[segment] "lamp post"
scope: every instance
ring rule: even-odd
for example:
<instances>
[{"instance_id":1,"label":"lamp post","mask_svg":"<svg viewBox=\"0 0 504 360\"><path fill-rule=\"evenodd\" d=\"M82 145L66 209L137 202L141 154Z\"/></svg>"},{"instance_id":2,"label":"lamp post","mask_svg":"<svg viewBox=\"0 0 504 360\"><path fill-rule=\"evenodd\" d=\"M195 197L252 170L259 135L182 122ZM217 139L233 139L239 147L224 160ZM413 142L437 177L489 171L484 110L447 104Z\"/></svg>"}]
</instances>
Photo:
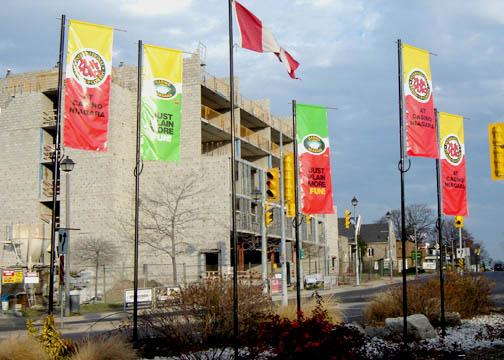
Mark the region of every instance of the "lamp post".
<instances>
[{"instance_id":1,"label":"lamp post","mask_svg":"<svg viewBox=\"0 0 504 360\"><path fill-rule=\"evenodd\" d=\"M360 253L359 249L358 240L357 227L357 223L356 208L358 204L358 199L354 196L351 201L351 203L353 207L354 213L353 211L354 217L353 215L354 221L354 234L356 250L356 286L360 286L360 268L359 253Z\"/></svg>"},{"instance_id":2,"label":"lamp post","mask_svg":"<svg viewBox=\"0 0 504 360\"><path fill-rule=\"evenodd\" d=\"M392 282L393 278L393 269L392 250L392 246L390 234L390 223L392 215L390 211L387 211L386 215L387 223L387 228L389 252L389 267L390 279Z\"/></svg>"},{"instance_id":3,"label":"lamp post","mask_svg":"<svg viewBox=\"0 0 504 360\"><path fill-rule=\"evenodd\" d=\"M64 270L65 298L65 313L68 315L70 311L69 283L70 259L70 197L70 173L73 169L76 163L70 158L67 155L66 158L60 162L60 166L61 170L65 173L66 187L65 191L65 226L67 229L67 251L64 257L64 264L65 272Z\"/></svg>"}]
</instances>

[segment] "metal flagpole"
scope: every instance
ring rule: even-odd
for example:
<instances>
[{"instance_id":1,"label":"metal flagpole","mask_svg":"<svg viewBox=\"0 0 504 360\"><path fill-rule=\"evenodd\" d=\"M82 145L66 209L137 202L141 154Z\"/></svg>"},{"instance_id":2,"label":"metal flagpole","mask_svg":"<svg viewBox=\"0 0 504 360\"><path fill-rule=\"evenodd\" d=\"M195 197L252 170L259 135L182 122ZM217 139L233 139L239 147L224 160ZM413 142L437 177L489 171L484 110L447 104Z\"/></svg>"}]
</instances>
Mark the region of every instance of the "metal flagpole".
<instances>
[{"instance_id":1,"label":"metal flagpole","mask_svg":"<svg viewBox=\"0 0 504 360\"><path fill-rule=\"evenodd\" d=\"M233 41L233 23L232 12L233 0L229 0L228 3L229 49L229 68L230 90L230 109L231 137L231 208L232 212L231 221L232 252L233 266L233 324L234 346L234 353L235 359L238 359L239 318L238 317L238 257L237 246L238 244L236 232L236 205L235 200L236 196L235 175L235 128L234 105L234 76Z\"/></svg>"},{"instance_id":2,"label":"metal flagpole","mask_svg":"<svg viewBox=\"0 0 504 360\"><path fill-rule=\"evenodd\" d=\"M55 261L56 225L56 217L59 176L60 158L60 131L63 107L63 84L64 62L64 47L66 19L66 15L62 15L61 19L60 40L58 70L58 97L57 110L56 125L55 146L53 162L53 186L51 232L50 257L50 269L49 290L48 313L49 315L53 314L54 306L54 281L55 269L54 265Z\"/></svg>"},{"instance_id":3,"label":"metal flagpole","mask_svg":"<svg viewBox=\"0 0 504 360\"><path fill-rule=\"evenodd\" d=\"M143 168L140 156L140 143L141 111L142 101L141 103L142 89L143 45L141 39L138 42L138 58L137 81L137 110L136 149L136 163L134 171L135 181L135 218L134 241L134 286L133 309L133 340L136 345L138 339L138 276L139 254L139 202L140 180L140 176Z\"/></svg>"},{"instance_id":4,"label":"metal flagpole","mask_svg":"<svg viewBox=\"0 0 504 360\"><path fill-rule=\"evenodd\" d=\"M400 177L401 199L401 233L402 255L402 285L403 307L403 337L404 347L407 343L407 318L408 314L407 295L406 263L406 230L405 207L404 175L409 169L405 169L404 132L403 109L403 92L402 69L402 43L400 38L397 42L398 46L398 73L399 95L399 118L400 158L399 165Z\"/></svg>"},{"instance_id":5,"label":"metal flagpole","mask_svg":"<svg viewBox=\"0 0 504 360\"><path fill-rule=\"evenodd\" d=\"M296 294L297 314L299 318L301 311L301 265L300 246L301 246L299 230L300 220L299 208L298 171L298 158L296 122L296 100L292 100L292 110L293 114L292 118L293 122L293 141L294 163L294 176L295 184L294 188L295 192L295 215L294 219L295 233L295 245L296 257Z\"/></svg>"},{"instance_id":6,"label":"metal flagpole","mask_svg":"<svg viewBox=\"0 0 504 360\"><path fill-rule=\"evenodd\" d=\"M440 183L440 178L439 159L436 159L436 167L437 189L438 213L437 225L438 231L438 240L440 248L440 258L439 265L440 267L439 272L440 286L440 290L441 322L441 330L442 328L441 336L444 338L446 334L445 311L445 305L444 282L444 275L443 271L444 263L444 246L442 236L442 223L441 206Z\"/></svg>"},{"instance_id":7,"label":"metal flagpole","mask_svg":"<svg viewBox=\"0 0 504 360\"><path fill-rule=\"evenodd\" d=\"M282 305L288 305L287 282L287 268L286 245L285 222L285 192L284 165L283 160L284 156L283 147L283 133L281 130L279 134L280 138L279 142L280 146L280 200L281 210L280 214L281 218L281 236L280 257L282 280Z\"/></svg>"},{"instance_id":8,"label":"metal flagpole","mask_svg":"<svg viewBox=\"0 0 504 360\"><path fill-rule=\"evenodd\" d=\"M438 217L436 226L438 231L438 241L440 249L439 273L440 285L440 289L441 325L441 336L444 338L446 334L445 309L444 277L444 270L443 272L445 253L444 244L442 236L442 213L440 175L440 160L438 157L436 160L436 173L437 195ZM438 149L439 147L439 137L438 114L437 109L435 109L435 115L436 125L438 129L438 135L437 133L438 143Z\"/></svg>"}]
</instances>

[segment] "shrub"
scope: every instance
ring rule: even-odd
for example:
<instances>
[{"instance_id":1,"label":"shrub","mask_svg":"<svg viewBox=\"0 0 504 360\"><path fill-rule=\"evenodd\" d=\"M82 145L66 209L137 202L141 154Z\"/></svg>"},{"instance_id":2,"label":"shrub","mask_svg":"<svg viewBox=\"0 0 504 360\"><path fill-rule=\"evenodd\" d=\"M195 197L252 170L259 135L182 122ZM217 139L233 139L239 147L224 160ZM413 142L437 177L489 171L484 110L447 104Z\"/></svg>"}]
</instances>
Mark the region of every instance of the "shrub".
<instances>
[{"instance_id":1,"label":"shrub","mask_svg":"<svg viewBox=\"0 0 504 360\"><path fill-rule=\"evenodd\" d=\"M232 282L219 278L214 278L198 283L191 284L172 294L172 298L163 305L153 310L147 310L139 318L139 334L142 339L143 351L146 355L164 353L174 353L186 351L195 351L214 346L218 347L231 344L233 339L233 307ZM263 293L261 285L254 285L244 281L239 283L239 302L238 311L240 326L240 342L244 345L255 343L260 324L272 311L273 305L268 296Z\"/></svg>"},{"instance_id":2,"label":"shrub","mask_svg":"<svg viewBox=\"0 0 504 360\"><path fill-rule=\"evenodd\" d=\"M133 360L138 358L131 344L127 342L122 338L117 336L113 336L111 337L99 337L85 340L85 341L77 345L78 350L76 354L70 358L72 360Z\"/></svg>"},{"instance_id":3,"label":"shrub","mask_svg":"<svg viewBox=\"0 0 504 360\"><path fill-rule=\"evenodd\" d=\"M277 315L270 316L268 320L261 325L260 340L265 348L270 347L277 359L347 359L359 359L360 350L364 342L364 337L356 328L343 325L335 325L329 317L328 312L324 309L322 298L317 296L317 305L312 311L310 316L306 316L302 313L299 314L299 319L293 320Z\"/></svg>"},{"instance_id":4,"label":"shrub","mask_svg":"<svg viewBox=\"0 0 504 360\"><path fill-rule=\"evenodd\" d=\"M333 296L321 298L319 300L316 296L311 298L306 302L302 304L303 313L308 315L312 314L314 310L318 309L319 303L327 312L328 319L333 323L343 323L343 316L341 311L338 306L339 306L337 299ZM275 313L281 318L285 318L291 320L297 320L297 303L289 303L291 304L277 306L275 309Z\"/></svg>"},{"instance_id":5,"label":"shrub","mask_svg":"<svg viewBox=\"0 0 504 360\"><path fill-rule=\"evenodd\" d=\"M27 331L41 346L50 359L58 360L67 358L74 350L73 344L69 341L62 338L61 333L57 330L54 322L54 318L51 314L44 318L42 327L40 331L36 328L31 320L27 320Z\"/></svg>"},{"instance_id":6,"label":"shrub","mask_svg":"<svg viewBox=\"0 0 504 360\"><path fill-rule=\"evenodd\" d=\"M35 339L25 336L20 337L12 337L0 342L0 360L48 360L49 358L40 344Z\"/></svg>"},{"instance_id":7,"label":"shrub","mask_svg":"<svg viewBox=\"0 0 504 360\"><path fill-rule=\"evenodd\" d=\"M454 272L448 272L445 278L445 308L447 312L458 312L462 318L466 318L481 314L487 314L493 305L491 299L491 294L494 284L485 277L481 275L465 274L461 275ZM440 286L438 277L433 277L426 280L408 284L408 314L421 313L428 317L431 322L438 322L440 310ZM364 319L366 323L375 325L382 324L386 318L402 316L402 286L397 286L387 291L378 294L364 311Z\"/></svg>"}]
</instances>

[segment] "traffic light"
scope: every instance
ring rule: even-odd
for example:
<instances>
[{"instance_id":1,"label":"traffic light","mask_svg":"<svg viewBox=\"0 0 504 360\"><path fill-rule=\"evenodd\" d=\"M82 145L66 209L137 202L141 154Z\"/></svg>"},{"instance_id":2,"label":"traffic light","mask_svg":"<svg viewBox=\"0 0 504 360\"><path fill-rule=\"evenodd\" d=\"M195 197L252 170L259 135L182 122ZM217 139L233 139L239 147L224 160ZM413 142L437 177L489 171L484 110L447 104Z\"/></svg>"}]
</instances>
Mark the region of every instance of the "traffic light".
<instances>
[{"instance_id":1,"label":"traffic light","mask_svg":"<svg viewBox=\"0 0 504 360\"><path fill-rule=\"evenodd\" d=\"M266 173L267 179L266 183L267 187L266 193L268 198L268 201L273 202L278 202L280 198L280 189L279 182L280 184L279 173L279 168L269 168Z\"/></svg>"},{"instance_id":2,"label":"traffic light","mask_svg":"<svg viewBox=\"0 0 504 360\"><path fill-rule=\"evenodd\" d=\"M464 217L462 216L455 216L454 223L455 228L463 228L464 226Z\"/></svg>"},{"instance_id":3,"label":"traffic light","mask_svg":"<svg viewBox=\"0 0 504 360\"><path fill-rule=\"evenodd\" d=\"M310 215L304 215L306 224L310 224L311 222L312 216Z\"/></svg>"},{"instance_id":4,"label":"traffic light","mask_svg":"<svg viewBox=\"0 0 504 360\"><path fill-rule=\"evenodd\" d=\"M273 209L270 205L266 204L265 207L265 215L264 213L265 221L264 219L266 227L270 226L274 219L273 216Z\"/></svg>"},{"instance_id":5,"label":"traffic light","mask_svg":"<svg viewBox=\"0 0 504 360\"><path fill-rule=\"evenodd\" d=\"M286 216L291 218L295 217L295 180L294 161L294 157L292 153L291 153L284 156L284 194L286 209Z\"/></svg>"},{"instance_id":6,"label":"traffic light","mask_svg":"<svg viewBox=\"0 0 504 360\"><path fill-rule=\"evenodd\" d=\"M504 180L504 123L494 123L488 125L489 141L489 148L490 160L491 176L493 180Z\"/></svg>"},{"instance_id":7,"label":"traffic light","mask_svg":"<svg viewBox=\"0 0 504 360\"><path fill-rule=\"evenodd\" d=\"M351 212L349 210L345 210L344 213L345 229L349 229L350 227L351 221L350 223Z\"/></svg>"}]
</instances>

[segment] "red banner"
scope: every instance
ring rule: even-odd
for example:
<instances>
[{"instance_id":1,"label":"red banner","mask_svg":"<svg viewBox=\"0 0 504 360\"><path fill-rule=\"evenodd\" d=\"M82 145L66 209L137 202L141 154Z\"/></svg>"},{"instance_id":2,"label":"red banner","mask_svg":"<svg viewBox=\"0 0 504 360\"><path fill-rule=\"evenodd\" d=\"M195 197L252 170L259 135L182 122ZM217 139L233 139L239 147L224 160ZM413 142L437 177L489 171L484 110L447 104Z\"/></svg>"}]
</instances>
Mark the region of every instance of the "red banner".
<instances>
[{"instance_id":1,"label":"red banner","mask_svg":"<svg viewBox=\"0 0 504 360\"><path fill-rule=\"evenodd\" d=\"M437 133L432 90L432 86L428 51L423 50L406 44L402 44L403 68L403 82L405 99L406 121L406 150L408 155L412 156L432 158L439 158L437 143Z\"/></svg>"},{"instance_id":2,"label":"red banner","mask_svg":"<svg viewBox=\"0 0 504 360\"><path fill-rule=\"evenodd\" d=\"M334 213L331 180L330 155L330 150L328 147L323 154L315 155L308 153L301 154L300 159L300 168L301 190L303 203L302 214L329 214Z\"/></svg>"},{"instance_id":3,"label":"red banner","mask_svg":"<svg viewBox=\"0 0 504 360\"><path fill-rule=\"evenodd\" d=\"M111 65L113 29L109 27L72 20L69 27L65 91L64 136L64 145L72 148L95 151L107 151L109 111L111 80Z\"/></svg>"},{"instance_id":4,"label":"red banner","mask_svg":"<svg viewBox=\"0 0 504 360\"><path fill-rule=\"evenodd\" d=\"M297 121L296 132L296 136L298 147L300 171L299 169L301 195L302 199L302 214L334 214L332 190L330 158L329 136L327 118L327 109L323 107L310 105L296 104L296 117Z\"/></svg>"},{"instance_id":5,"label":"red banner","mask_svg":"<svg viewBox=\"0 0 504 360\"><path fill-rule=\"evenodd\" d=\"M461 116L444 113L440 112L438 120L439 124L441 163L441 177L443 212L446 215L468 216L467 191L466 166L463 120Z\"/></svg>"}]
</instances>

